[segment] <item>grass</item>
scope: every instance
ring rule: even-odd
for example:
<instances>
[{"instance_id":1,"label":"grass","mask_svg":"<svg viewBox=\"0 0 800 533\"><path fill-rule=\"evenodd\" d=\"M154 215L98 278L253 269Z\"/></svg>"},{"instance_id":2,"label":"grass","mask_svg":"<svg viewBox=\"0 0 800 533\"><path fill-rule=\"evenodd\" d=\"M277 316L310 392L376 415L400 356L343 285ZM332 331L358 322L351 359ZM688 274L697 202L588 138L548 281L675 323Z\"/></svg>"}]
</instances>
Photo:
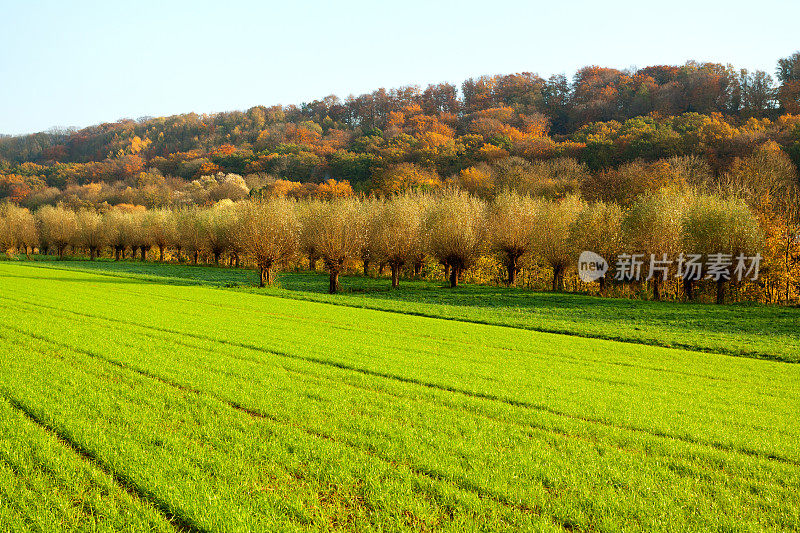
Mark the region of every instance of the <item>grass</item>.
<instances>
[{"instance_id":1,"label":"grass","mask_svg":"<svg viewBox=\"0 0 800 533\"><path fill-rule=\"evenodd\" d=\"M247 272L193 267L177 270L130 263L81 266L1 263L0 276L0 434L19 435L2 441L3 457L19 457L15 464L64 464L74 478L100 481L69 484L80 495L102 490L102 514L75 503L72 514L49 511L75 498L50 487L58 485L47 467L7 468L20 488L0 502L0 530L35 529L30 522L49 516L63 529L108 529L149 530L166 526L191 531L333 530L528 530L539 531L696 530L741 531L800 529L799 365L513 328L470 321L430 318L440 309L408 295L409 302L426 313L395 312L318 302L320 275L284 275L281 287L253 293L248 289L216 290ZM478 298L481 288L471 287L461 293ZM420 283L406 292L434 292ZM368 293L340 295L355 301ZM380 305L403 301L373 298Z\"/></svg>"},{"instance_id":2,"label":"grass","mask_svg":"<svg viewBox=\"0 0 800 533\"><path fill-rule=\"evenodd\" d=\"M442 283L417 280L403 280L400 290L389 290L389 280L364 277L343 277L344 294L327 295L328 279L323 273L289 272L279 274L274 288L257 289L257 273L250 270L147 263L99 261L64 262L51 261L39 263L48 267L100 272L163 283L201 285L235 289L245 292L417 315L635 343L800 363L800 309L752 304L727 305L663 302L602 298L579 294L545 293L505 287L469 285L453 290L445 289Z\"/></svg>"}]
</instances>

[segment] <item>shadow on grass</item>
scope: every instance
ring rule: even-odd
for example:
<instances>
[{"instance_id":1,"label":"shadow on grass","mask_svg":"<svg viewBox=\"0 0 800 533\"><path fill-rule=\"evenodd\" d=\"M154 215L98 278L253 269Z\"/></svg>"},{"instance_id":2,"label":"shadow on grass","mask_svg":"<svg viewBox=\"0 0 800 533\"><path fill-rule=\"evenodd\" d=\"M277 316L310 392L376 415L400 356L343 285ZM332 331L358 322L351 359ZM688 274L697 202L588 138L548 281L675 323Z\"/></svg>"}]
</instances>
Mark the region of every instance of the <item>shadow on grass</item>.
<instances>
[{"instance_id":1,"label":"shadow on grass","mask_svg":"<svg viewBox=\"0 0 800 533\"><path fill-rule=\"evenodd\" d=\"M390 289L390 279L341 275L342 293L335 295L328 294L328 275L323 272L280 272L273 286L262 289L257 287L258 273L252 270L201 265L167 264L132 261L34 261L33 265L49 269L74 270L112 276L119 280L149 281L166 284L230 288L244 292L445 319L496 325L554 333L763 358L798 361L800 352L800 309L756 304L721 305L701 303L661 302L608 298L582 294L535 292L526 289L481 285L464 285L451 290L444 281L411 279L401 280L400 289Z\"/></svg>"}]
</instances>

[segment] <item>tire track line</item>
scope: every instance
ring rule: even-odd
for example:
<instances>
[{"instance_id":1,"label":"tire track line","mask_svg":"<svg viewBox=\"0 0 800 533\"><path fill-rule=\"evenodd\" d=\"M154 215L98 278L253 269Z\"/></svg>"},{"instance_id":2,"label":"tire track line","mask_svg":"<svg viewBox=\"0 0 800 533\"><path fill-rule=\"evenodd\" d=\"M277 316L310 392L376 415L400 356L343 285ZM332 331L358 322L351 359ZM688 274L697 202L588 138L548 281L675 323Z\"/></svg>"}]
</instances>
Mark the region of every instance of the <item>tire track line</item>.
<instances>
[{"instance_id":1,"label":"tire track line","mask_svg":"<svg viewBox=\"0 0 800 533\"><path fill-rule=\"evenodd\" d=\"M505 495L481 486L462 476L455 476L433 469L398 461L370 446L363 446L352 442L347 439L341 439L324 432L303 426L281 418L249 408L237 402L229 400L215 393L194 388L158 375L94 353L90 351L9 326L4 324L4 327L29 337L100 361L182 391L213 399L235 410L254 418L266 420L284 427L291 428L321 439L364 453L398 469L405 469L414 474L436 481L443 482L476 495L482 499L487 499L521 512L552 518L543 510L512 499ZM554 489L541 485L542 489L552 494ZM564 528L563 524L553 521L554 525ZM4 395L5 391L0 390L0 395Z\"/></svg>"},{"instance_id":2,"label":"tire track line","mask_svg":"<svg viewBox=\"0 0 800 533\"><path fill-rule=\"evenodd\" d=\"M309 356L304 356L277 350L271 350L247 343L218 339L207 335L145 325L132 321L69 310L43 304L26 303L32 305L62 311L79 316L139 327L176 335L182 335L223 345L247 349L258 352L271 354L287 358L305 361L362 374L459 394L470 397L502 403L516 407L540 411L567 418L633 432L646 434L656 437L710 447L721 451L741 454L796 466L800 466L800 461L784 456L710 441L677 435L672 435L663 431L624 425L593 417L586 417L569 413L544 405L456 387L421 380L390 373L367 369L352 365Z\"/></svg>"},{"instance_id":3,"label":"tire track line","mask_svg":"<svg viewBox=\"0 0 800 533\"><path fill-rule=\"evenodd\" d=\"M152 507L157 510L168 523L173 526L176 531L183 533L210 533L208 529L201 528L179 510L177 510L151 492L139 486L123 473L116 470L101 460L95 452L85 447L73 439L65 432L45 420L32 409L13 395L6 387L2 386L0 390L0 395L17 411L57 440L63 446L69 449L84 461L109 476L121 490L130 495L134 500L143 505Z\"/></svg>"}]
</instances>

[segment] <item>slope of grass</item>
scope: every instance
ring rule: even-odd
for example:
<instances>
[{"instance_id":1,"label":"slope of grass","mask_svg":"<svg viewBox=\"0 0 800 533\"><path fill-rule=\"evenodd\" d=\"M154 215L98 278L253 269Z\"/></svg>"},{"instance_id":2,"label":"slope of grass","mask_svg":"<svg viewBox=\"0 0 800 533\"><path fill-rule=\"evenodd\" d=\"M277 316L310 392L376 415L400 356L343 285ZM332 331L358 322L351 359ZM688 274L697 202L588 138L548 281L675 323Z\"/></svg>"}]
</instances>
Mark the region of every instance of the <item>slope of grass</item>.
<instances>
[{"instance_id":1,"label":"slope of grass","mask_svg":"<svg viewBox=\"0 0 800 533\"><path fill-rule=\"evenodd\" d=\"M199 287L148 283L131 278L2 264L0 268L0 392L20 411L96 457L99 464L149 498L149 502L197 530L297 529L594 530L726 530L793 529L800 527L800 453L796 446L800 432L795 410L800 403L800 366L552 334Z\"/></svg>"},{"instance_id":2,"label":"slope of grass","mask_svg":"<svg viewBox=\"0 0 800 533\"><path fill-rule=\"evenodd\" d=\"M589 337L750 357L796 362L800 361L800 309L752 304L723 305L675 303L603 298L584 295L534 292L513 288L486 286L463 286L455 290L445 289L441 283L404 279L399 290L388 290L388 280L365 277L343 277L344 294L327 295L328 280L323 273L289 272L280 274L274 287L259 289L253 286L257 280L256 274L248 270L196 266L127 262L52 262L36 263L50 267L94 271L167 283L233 287L246 292L380 310Z\"/></svg>"}]
</instances>

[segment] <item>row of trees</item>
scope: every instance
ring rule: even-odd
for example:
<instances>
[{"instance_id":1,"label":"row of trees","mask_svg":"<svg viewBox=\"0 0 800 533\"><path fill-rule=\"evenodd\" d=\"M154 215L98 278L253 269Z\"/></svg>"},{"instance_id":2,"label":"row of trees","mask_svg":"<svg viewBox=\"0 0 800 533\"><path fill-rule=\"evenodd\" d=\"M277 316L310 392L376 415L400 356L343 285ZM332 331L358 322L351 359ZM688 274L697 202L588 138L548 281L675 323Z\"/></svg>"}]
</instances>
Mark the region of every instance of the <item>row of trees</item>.
<instances>
[{"instance_id":1,"label":"row of trees","mask_svg":"<svg viewBox=\"0 0 800 533\"><path fill-rule=\"evenodd\" d=\"M237 267L243 258L259 269L261 286L272 283L274 269L304 256L312 269L320 259L330 275L330 293L339 291L339 273L358 263L366 274L371 264L390 268L392 288L397 288L403 271L417 275L428 257L440 263L452 288L457 286L464 273L483 257L493 256L503 264L508 285L515 285L522 264L541 264L551 270L552 290L564 290L566 274L574 267L581 250L593 251L612 261L620 252L673 257L682 252L700 254L753 255L764 248L759 222L743 201L674 188L647 193L625 210L617 204L600 202L588 203L576 196L550 200L504 191L488 202L461 190L449 189L438 194L404 193L383 200L351 198L299 202L284 198L235 202L224 201L205 209L194 207L177 210L112 209L102 214L90 209L73 210L46 205L33 214L26 209L7 204L0 211L0 246L4 250L55 252L62 258L69 247L85 250L92 260L108 249L118 261L129 254L144 260L150 250L157 250L159 261L185 255L195 264L204 254L216 264L225 258ZM651 280L654 299L661 298L661 279ZM685 285L685 296L692 299L692 282ZM601 293L607 285L607 276L600 279ZM720 279L720 292L728 279Z\"/></svg>"}]
</instances>

